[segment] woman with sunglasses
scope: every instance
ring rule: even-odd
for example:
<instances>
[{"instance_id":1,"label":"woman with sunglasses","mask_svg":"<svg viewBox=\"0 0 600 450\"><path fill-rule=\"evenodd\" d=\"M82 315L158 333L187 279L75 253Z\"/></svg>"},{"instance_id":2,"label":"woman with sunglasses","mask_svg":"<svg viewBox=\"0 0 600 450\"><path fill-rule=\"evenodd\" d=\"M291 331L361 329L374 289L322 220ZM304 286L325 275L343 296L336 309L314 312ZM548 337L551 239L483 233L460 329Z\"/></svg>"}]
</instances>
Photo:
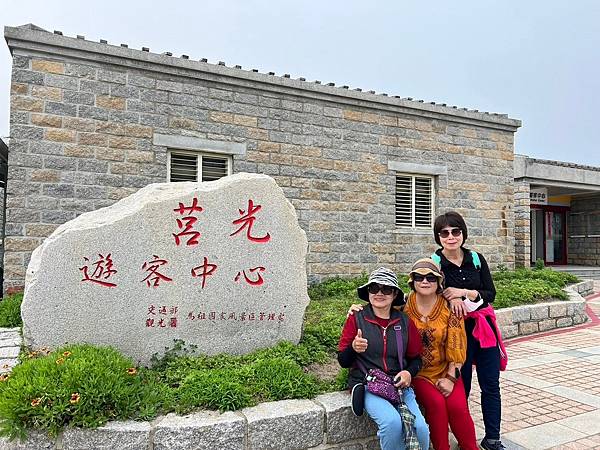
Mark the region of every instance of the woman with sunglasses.
<instances>
[{"instance_id":1,"label":"woman with sunglasses","mask_svg":"<svg viewBox=\"0 0 600 450\"><path fill-rule=\"evenodd\" d=\"M435 241L441 247L432 255L432 259L439 263L445 279L444 297L448 302L453 313L460 317L465 317L465 325L467 340L466 359L461 371L466 397L470 394L472 375L472 367L475 362L478 380L481 391L481 404L485 429L485 436L481 443L481 447L486 450L500 450L505 449L500 440L501 403L499 380L502 344L500 335L490 303L494 301L496 293L489 267L483 255L463 247L468 235L466 223L461 215L453 210L437 217L433 228Z\"/></svg>"},{"instance_id":2,"label":"woman with sunglasses","mask_svg":"<svg viewBox=\"0 0 600 450\"><path fill-rule=\"evenodd\" d=\"M403 304L404 296L398 285L396 274L389 269L379 268L371 273L368 282L357 289L359 298L369 303L363 310L348 316L341 335L338 348L338 361L342 367L349 368L348 387L353 390L353 410L358 396L358 401L364 401L364 408L377 425L381 450L399 450L419 448L425 450L429 448L429 430L417 404L411 381L421 367L421 341L415 326L405 314L392 306ZM370 369L379 369L391 377L402 394L402 401L400 405L394 405L389 401L364 389L365 377Z\"/></svg>"},{"instance_id":3,"label":"woman with sunglasses","mask_svg":"<svg viewBox=\"0 0 600 450\"><path fill-rule=\"evenodd\" d=\"M452 313L442 294L444 277L436 263L428 258L416 261L409 274L409 285L411 289L404 311L418 328L423 345L423 368L413 380L413 385L418 402L423 406L426 419L429 426L431 440L435 450L450 450L448 431L449 425L462 450L478 450L474 425L469 411L462 381L459 372L466 356L466 338L463 320Z\"/></svg>"}]
</instances>

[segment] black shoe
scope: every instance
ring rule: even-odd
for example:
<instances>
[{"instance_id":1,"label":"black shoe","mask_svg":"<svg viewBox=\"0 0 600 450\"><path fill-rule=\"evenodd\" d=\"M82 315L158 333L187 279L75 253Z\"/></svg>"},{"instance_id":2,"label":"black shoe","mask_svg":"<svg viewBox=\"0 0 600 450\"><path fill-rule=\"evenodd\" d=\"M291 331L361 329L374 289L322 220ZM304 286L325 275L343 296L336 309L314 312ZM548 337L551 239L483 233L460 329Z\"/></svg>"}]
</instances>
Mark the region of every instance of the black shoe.
<instances>
[{"instance_id":1,"label":"black shoe","mask_svg":"<svg viewBox=\"0 0 600 450\"><path fill-rule=\"evenodd\" d=\"M365 384L358 384L353 387L351 394L351 408L354 415L359 416L363 415L364 406Z\"/></svg>"},{"instance_id":2,"label":"black shoe","mask_svg":"<svg viewBox=\"0 0 600 450\"><path fill-rule=\"evenodd\" d=\"M480 446L485 450L505 450L505 448L500 440L493 440L486 438L485 438L481 441Z\"/></svg>"}]
</instances>

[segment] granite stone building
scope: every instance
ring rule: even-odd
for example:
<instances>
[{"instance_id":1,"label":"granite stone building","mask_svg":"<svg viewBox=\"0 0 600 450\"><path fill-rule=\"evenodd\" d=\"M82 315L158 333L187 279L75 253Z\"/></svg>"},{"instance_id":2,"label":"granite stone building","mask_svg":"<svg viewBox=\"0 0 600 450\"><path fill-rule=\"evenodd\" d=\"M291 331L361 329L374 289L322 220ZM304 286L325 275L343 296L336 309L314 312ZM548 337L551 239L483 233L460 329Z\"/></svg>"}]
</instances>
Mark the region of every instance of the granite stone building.
<instances>
[{"instance_id":1,"label":"granite stone building","mask_svg":"<svg viewBox=\"0 0 600 450\"><path fill-rule=\"evenodd\" d=\"M272 73L264 73L190 58L141 50L49 32L31 25L4 28L5 38L13 57L5 250L4 261L5 286L13 289L22 286L30 254L56 227L82 213L110 205L149 183L191 180L208 181L235 172L258 172L274 177L296 209L309 241L308 268L309 280L316 281L328 276L357 274L383 264L401 270L435 248L430 225L436 214L453 208L465 214L470 228L470 244L484 253L492 265L514 266L515 236L513 161L514 134L521 122L506 116L364 91Z\"/></svg>"}]
</instances>

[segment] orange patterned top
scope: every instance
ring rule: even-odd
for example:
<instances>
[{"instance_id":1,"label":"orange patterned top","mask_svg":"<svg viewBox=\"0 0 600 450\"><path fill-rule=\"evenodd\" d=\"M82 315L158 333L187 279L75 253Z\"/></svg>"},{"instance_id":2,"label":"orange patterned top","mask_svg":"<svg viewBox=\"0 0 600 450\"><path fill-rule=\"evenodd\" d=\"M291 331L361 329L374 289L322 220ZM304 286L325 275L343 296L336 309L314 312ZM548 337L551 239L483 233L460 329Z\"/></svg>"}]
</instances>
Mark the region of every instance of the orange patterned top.
<instances>
[{"instance_id":1,"label":"orange patterned top","mask_svg":"<svg viewBox=\"0 0 600 450\"><path fill-rule=\"evenodd\" d=\"M445 299L439 294L435 304L428 316L424 316L418 311L415 292L410 292L404 311L412 320L421 335L423 346L422 358L423 366L417 377L425 378L435 384L438 379L445 377L450 363L464 364L466 356L466 338L464 322L451 312Z\"/></svg>"}]
</instances>

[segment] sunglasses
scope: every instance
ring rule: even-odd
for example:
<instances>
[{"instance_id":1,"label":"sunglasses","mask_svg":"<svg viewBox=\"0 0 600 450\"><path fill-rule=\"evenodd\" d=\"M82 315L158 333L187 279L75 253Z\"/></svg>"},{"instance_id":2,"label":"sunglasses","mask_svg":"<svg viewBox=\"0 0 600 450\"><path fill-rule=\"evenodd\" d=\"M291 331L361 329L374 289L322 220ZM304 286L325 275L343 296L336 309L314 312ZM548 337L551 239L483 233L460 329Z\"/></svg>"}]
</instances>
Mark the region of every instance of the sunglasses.
<instances>
[{"instance_id":1,"label":"sunglasses","mask_svg":"<svg viewBox=\"0 0 600 450\"><path fill-rule=\"evenodd\" d=\"M368 286L368 292L371 294L376 294L380 292L380 291L385 295L389 295L393 293L395 289L394 287L385 285L380 285L373 283Z\"/></svg>"},{"instance_id":2,"label":"sunglasses","mask_svg":"<svg viewBox=\"0 0 600 450\"><path fill-rule=\"evenodd\" d=\"M421 282L425 280L425 278L428 282L432 283L437 282L438 278L435 275L431 274L423 275L415 273L412 276L413 281L417 282Z\"/></svg>"},{"instance_id":3,"label":"sunglasses","mask_svg":"<svg viewBox=\"0 0 600 450\"><path fill-rule=\"evenodd\" d=\"M448 238L451 233L453 237L457 237L461 235L462 233L462 229L458 228L452 228L451 230L445 229L441 230L438 234L441 238Z\"/></svg>"}]
</instances>

